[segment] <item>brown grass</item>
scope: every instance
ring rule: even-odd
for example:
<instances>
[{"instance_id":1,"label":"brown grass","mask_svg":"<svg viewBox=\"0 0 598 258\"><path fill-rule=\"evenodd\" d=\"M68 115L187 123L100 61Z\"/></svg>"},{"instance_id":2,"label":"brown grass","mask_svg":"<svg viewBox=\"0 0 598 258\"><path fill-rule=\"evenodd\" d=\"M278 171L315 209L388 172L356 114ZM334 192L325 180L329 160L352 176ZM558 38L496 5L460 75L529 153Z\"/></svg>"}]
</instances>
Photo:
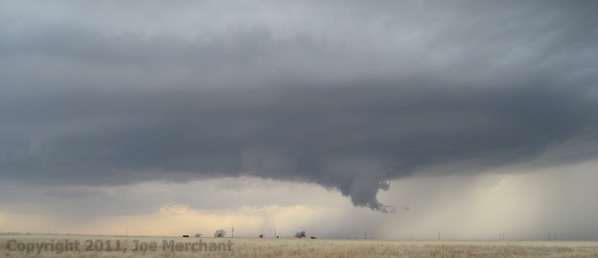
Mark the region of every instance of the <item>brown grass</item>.
<instances>
[{"instance_id":1,"label":"brown grass","mask_svg":"<svg viewBox=\"0 0 598 258\"><path fill-rule=\"evenodd\" d=\"M272 239L226 238L215 239L211 238L148 237L121 237L99 236L65 235L0 235L0 256L5 257L594 257L598 258L598 242L568 241L398 241L376 240L291 239ZM80 250L71 250L60 253L55 250L42 250L38 255L37 250L30 253L23 251L6 249L10 240L14 240L25 245L29 243L54 243L67 241L72 242L77 241L81 243ZM177 250L172 251L163 249L164 240L183 244L188 243L189 247L200 239L205 243L221 243L221 247L230 240L232 244L232 251L209 251ZM99 241L104 242L110 240L114 248L115 241L120 241L122 249L127 248L126 252L118 251L84 251L89 244L85 240ZM157 251L131 251L134 247L134 240L147 243L156 243ZM14 241L11 248L16 247Z\"/></svg>"}]
</instances>

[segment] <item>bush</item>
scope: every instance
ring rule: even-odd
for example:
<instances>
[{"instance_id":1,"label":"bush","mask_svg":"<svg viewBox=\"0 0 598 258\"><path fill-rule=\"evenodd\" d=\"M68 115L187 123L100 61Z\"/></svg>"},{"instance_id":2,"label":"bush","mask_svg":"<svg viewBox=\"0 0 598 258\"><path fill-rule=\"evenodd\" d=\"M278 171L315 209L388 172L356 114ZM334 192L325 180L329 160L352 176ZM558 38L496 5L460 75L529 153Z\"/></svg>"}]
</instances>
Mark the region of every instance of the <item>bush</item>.
<instances>
[{"instance_id":1,"label":"bush","mask_svg":"<svg viewBox=\"0 0 598 258\"><path fill-rule=\"evenodd\" d=\"M214 237L224 237L226 233L227 232L222 229L220 229L218 230L214 233Z\"/></svg>"},{"instance_id":2,"label":"bush","mask_svg":"<svg viewBox=\"0 0 598 258\"><path fill-rule=\"evenodd\" d=\"M296 238L301 238L299 239L304 238L306 237L306 232L304 231L300 231L302 232L297 232L295 235Z\"/></svg>"}]
</instances>

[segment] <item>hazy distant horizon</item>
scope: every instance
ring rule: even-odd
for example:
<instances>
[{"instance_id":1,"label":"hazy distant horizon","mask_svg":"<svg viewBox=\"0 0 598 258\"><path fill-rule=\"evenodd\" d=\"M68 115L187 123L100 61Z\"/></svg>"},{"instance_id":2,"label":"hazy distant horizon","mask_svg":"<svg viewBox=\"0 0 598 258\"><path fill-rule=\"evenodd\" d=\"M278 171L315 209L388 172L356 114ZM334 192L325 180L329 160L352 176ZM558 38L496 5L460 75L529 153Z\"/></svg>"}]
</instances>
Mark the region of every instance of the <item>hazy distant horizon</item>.
<instances>
[{"instance_id":1,"label":"hazy distant horizon","mask_svg":"<svg viewBox=\"0 0 598 258\"><path fill-rule=\"evenodd\" d=\"M335 237L319 236L314 239L310 239L310 236L301 239L317 240L319 239L338 240L371 240L394 241L444 241L448 242L455 241L489 241L493 242L514 241L543 241L552 242L556 241L585 242L587 241L594 242L594 240L574 240L576 239L563 240L555 238L554 233L550 237L547 235L545 239L540 238L536 239L509 239L505 237L503 238L497 234L496 238L464 239L460 239L456 237L456 234L448 234L445 236L441 235L440 239L432 237L427 238L425 237L417 238L414 234L414 237L396 238L365 238L365 233L361 238L355 237ZM0 232L0 235L7 236L79 236L102 237L121 237L126 238L130 237L155 238L181 238L183 235L140 235L118 234L86 234L80 233L36 232ZM244 236L244 235L232 237L229 235L222 237L216 237L209 234L207 235L202 235L198 237L193 235L185 234L191 239L197 238L212 239L233 239L237 238L241 239L300 239L293 235L275 237L272 235L265 235L261 238L257 234L256 236L250 235Z\"/></svg>"}]
</instances>

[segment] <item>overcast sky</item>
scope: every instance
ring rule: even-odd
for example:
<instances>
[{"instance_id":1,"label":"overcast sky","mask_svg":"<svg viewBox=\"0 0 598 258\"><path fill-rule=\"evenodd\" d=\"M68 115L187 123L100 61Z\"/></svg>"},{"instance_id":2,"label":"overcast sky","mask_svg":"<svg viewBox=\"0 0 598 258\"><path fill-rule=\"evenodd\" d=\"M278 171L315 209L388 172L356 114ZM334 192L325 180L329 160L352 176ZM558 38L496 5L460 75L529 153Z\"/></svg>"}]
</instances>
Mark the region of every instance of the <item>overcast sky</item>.
<instances>
[{"instance_id":1,"label":"overcast sky","mask_svg":"<svg viewBox=\"0 0 598 258\"><path fill-rule=\"evenodd\" d=\"M440 231L446 238L495 239L500 232L514 239L545 239L550 231L565 239L598 240L598 84L598 3L594 1L197 1L0 1L0 232L14 231L116 234L172 235L202 233L210 237L215 229L236 227L235 235L255 237L260 233L290 236L301 229L321 237L361 237L367 229L374 238L435 238Z\"/></svg>"}]
</instances>

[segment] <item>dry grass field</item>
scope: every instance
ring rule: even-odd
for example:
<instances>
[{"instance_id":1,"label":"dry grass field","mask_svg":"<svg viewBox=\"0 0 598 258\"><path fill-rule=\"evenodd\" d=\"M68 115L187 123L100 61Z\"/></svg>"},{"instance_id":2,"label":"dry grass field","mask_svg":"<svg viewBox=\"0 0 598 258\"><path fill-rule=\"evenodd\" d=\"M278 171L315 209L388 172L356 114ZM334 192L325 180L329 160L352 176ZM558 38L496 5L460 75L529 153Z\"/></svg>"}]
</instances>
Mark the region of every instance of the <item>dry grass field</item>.
<instances>
[{"instance_id":1,"label":"dry grass field","mask_svg":"<svg viewBox=\"0 0 598 258\"><path fill-rule=\"evenodd\" d=\"M598 242L566 241L407 241L373 240L293 239L211 238L153 237L122 237L75 235L0 235L0 257L594 257L598 257Z\"/></svg>"}]
</instances>

